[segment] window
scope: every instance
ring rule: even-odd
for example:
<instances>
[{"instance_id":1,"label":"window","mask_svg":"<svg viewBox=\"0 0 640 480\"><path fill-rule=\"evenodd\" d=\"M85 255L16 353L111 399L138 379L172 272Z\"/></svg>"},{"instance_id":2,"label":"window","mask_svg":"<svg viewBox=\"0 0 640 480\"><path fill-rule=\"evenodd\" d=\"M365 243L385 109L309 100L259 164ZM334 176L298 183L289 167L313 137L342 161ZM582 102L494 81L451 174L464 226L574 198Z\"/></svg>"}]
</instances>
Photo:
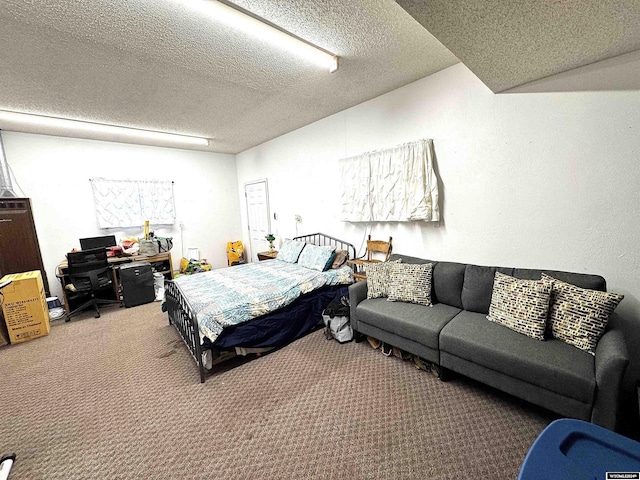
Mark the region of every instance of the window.
<instances>
[{"instance_id":1,"label":"window","mask_svg":"<svg viewBox=\"0 0 640 480\"><path fill-rule=\"evenodd\" d=\"M119 228L143 225L147 219L152 224L173 224L175 220L175 211L172 181L146 180L112 180L101 178L90 179L92 185L98 228Z\"/></svg>"}]
</instances>

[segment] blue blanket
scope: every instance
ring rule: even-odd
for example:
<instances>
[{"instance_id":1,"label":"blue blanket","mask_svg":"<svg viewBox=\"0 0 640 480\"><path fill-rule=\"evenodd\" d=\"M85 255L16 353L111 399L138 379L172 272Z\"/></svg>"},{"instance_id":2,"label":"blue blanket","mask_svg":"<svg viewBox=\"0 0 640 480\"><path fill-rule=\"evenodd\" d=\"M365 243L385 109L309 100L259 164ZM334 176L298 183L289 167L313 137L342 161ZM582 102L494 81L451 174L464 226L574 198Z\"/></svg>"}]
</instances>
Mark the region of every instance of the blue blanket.
<instances>
[{"instance_id":1,"label":"blue blanket","mask_svg":"<svg viewBox=\"0 0 640 480\"><path fill-rule=\"evenodd\" d=\"M338 269L320 272L276 259L272 260L235 266L197 274L179 277L174 280L194 313L198 323L201 340L206 337L214 343L225 327L245 322L259 316L272 312L289 304L302 295L327 285L352 284L351 268L345 266Z\"/></svg>"}]
</instances>

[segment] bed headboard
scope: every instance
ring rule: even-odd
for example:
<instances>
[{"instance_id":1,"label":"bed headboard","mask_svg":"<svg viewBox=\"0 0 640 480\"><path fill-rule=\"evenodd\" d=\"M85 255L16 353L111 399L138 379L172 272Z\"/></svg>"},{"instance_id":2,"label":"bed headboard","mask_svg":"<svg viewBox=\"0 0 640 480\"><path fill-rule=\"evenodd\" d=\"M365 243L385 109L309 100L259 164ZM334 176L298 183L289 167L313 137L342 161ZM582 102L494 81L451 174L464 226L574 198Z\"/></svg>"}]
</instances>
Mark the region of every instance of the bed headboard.
<instances>
[{"instance_id":1,"label":"bed headboard","mask_svg":"<svg viewBox=\"0 0 640 480\"><path fill-rule=\"evenodd\" d=\"M315 233L312 234L294 237L294 240L304 241L306 243L312 244L320 246L329 245L335 246L337 249L341 249L347 251L348 259L356 259L356 251L354 246L350 243L322 233Z\"/></svg>"}]
</instances>

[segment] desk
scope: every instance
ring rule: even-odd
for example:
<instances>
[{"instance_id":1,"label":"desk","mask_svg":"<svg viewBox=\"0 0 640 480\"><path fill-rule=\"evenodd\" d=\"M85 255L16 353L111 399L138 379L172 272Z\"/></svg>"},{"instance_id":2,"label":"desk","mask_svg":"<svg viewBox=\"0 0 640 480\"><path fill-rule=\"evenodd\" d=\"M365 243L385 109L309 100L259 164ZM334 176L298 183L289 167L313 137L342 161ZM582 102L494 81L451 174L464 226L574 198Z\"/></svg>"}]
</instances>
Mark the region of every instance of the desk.
<instances>
[{"instance_id":1,"label":"desk","mask_svg":"<svg viewBox=\"0 0 640 480\"><path fill-rule=\"evenodd\" d=\"M126 263L137 262L149 262L156 272L161 273L169 280L173 278L173 271L170 251L152 256L138 255L132 256L112 257L108 257L108 263L112 266L113 272L114 298L120 299L119 266ZM57 266L56 272L57 276L61 283L63 295L64 307L67 314L71 311L65 288L68 283L67 268L67 261L65 260Z\"/></svg>"}]
</instances>

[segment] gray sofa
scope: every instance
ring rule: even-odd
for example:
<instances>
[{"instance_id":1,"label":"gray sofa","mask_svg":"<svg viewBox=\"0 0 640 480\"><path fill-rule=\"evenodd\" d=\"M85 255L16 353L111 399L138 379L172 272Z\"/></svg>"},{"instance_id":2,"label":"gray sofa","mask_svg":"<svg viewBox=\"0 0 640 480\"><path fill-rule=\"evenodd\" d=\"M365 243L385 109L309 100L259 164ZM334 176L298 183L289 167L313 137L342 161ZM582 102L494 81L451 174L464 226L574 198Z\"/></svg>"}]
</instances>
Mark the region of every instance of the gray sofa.
<instances>
[{"instance_id":1,"label":"gray sofa","mask_svg":"<svg viewBox=\"0 0 640 480\"><path fill-rule=\"evenodd\" d=\"M595 275L554 271L480 266L449 262L439 262L394 254L390 260L400 259L406 263L433 263L432 295L433 307L401 302L390 302L385 298L367 299L367 281L358 282L349 287L352 327L359 334L373 337L448 369L469 377L564 416L586 420L613 430L616 426L621 381L629 360L625 340L620 330L615 329L615 312L609 322L609 327L598 343L595 356L556 339L539 341L487 320L496 270L516 278L539 279L541 272L583 288L606 291L605 278Z\"/></svg>"}]
</instances>

